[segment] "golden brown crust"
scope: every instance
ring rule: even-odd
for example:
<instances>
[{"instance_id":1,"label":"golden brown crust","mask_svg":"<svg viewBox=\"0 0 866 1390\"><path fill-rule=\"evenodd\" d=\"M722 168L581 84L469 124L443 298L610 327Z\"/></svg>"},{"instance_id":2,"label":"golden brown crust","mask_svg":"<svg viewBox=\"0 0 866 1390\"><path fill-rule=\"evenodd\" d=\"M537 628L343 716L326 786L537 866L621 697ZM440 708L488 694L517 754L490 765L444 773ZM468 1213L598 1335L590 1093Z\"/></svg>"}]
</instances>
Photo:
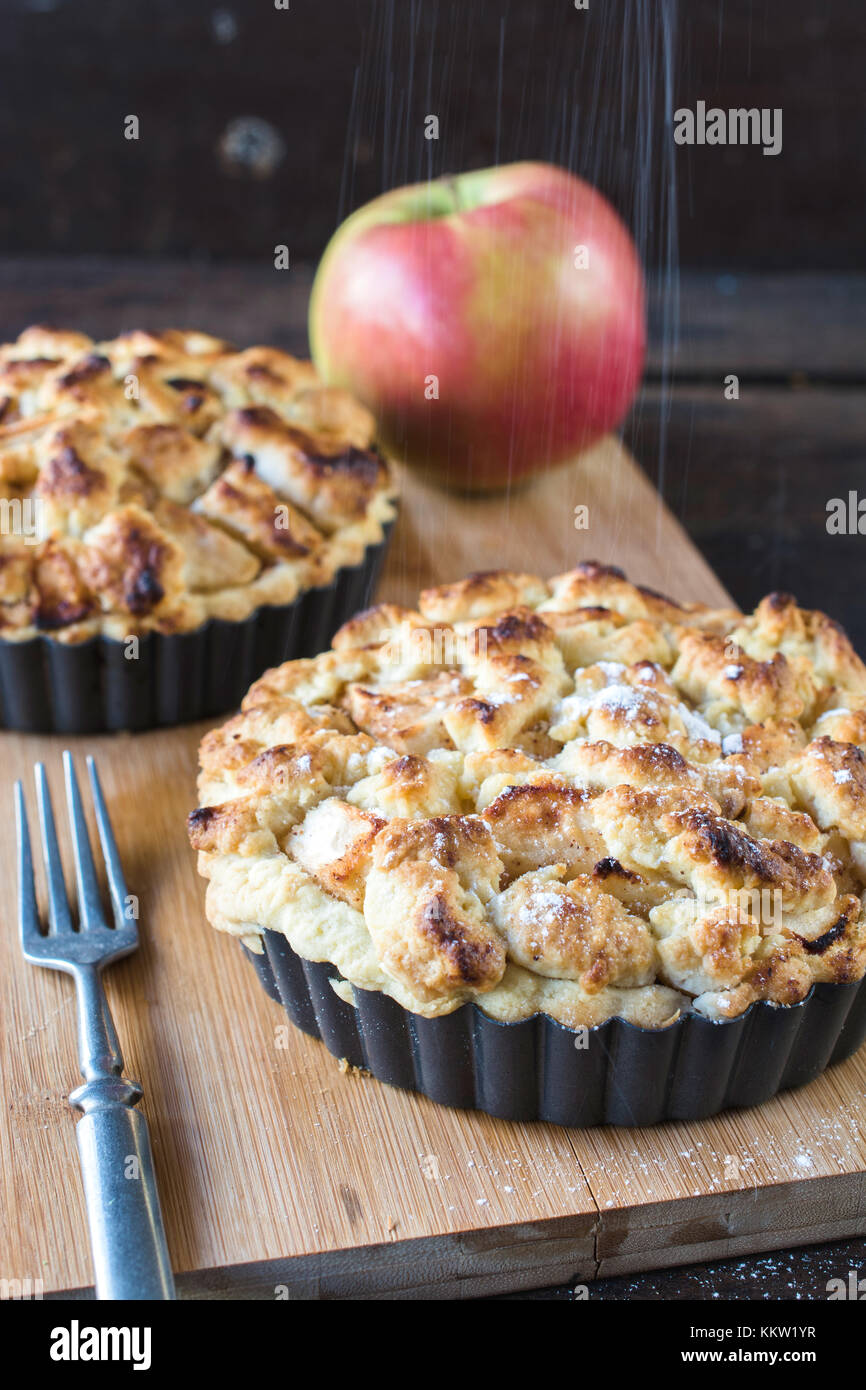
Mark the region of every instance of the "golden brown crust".
<instances>
[{"instance_id":1,"label":"golden brown crust","mask_svg":"<svg viewBox=\"0 0 866 1390\"><path fill-rule=\"evenodd\" d=\"M270 406L254 405L230 412L222 421L219 430L220 441L234 456L250 460L257 473L281 495L305 510L320 527L329 532L363 517L375 493L387 484L387 471L383 459L371 448L360 448L329 433L314 434L286 422Z\"/></svg>"},{"instance_id":2,"label":"golden brown crust","mask_svg":"<svg viewBox=\"0 0 866 1390\"><path fill-rule=\"evenodd\" d=\"M74 422L51 430L40 441L36 451L40 462L33 495L41 505L44 516L43 526L47 535L80 537L107 514L118 502L123 472L122 461L114 450L106 444L96 425Z\"/></svg>"},{"instance_id":3,"label":"golden brown crust","mask_svg":"<svg viewBox=\"0 0 866 1390\"><path fill-rule=\"evenodd\" d=\"M821 829L838 828L848 839L858 841L866 838L866 757L861 749L853 744L836 742L825 734L808 744L792 765L791 781L801 804Z\"/></svg>"},{"instance_id":4,"label":"golden brown crust","mask_svg":"<svg viewBox=\"0 0 866 1390\"><path fill-rule=\"evenodd\" d=\"M47 632L88 619L97 610L97 599L83 578L81 564L77 564L73 544L49 540L33 558L33 601L32 620L40 632Z\"/></svg>"},{"instance_id":5,"label":"golden brown crust","mask_svg":"<svg viewBox=\"0 0 866 1390\"><path fill-rule=\"evenodd\" d=\"M289 835L288 850L295 861L322 885L325 890L359 911L363 910L366 880L373 863L373 850L378 832L385 827L387 821L376 815L363 811L334 796L317 805Z\"/></svg>"},{"instance_id":6,"label":"golden brown crust","mask_svg":"<svg viewBox=\"0 0 866 1390\"><path fill-rule=\"evenodd\" d=\"M365 919L384 966L423 1000L468 989L482 994L497 984L505 968L505 948L497 932L487 921L482 908L494 893L502 869L488 828L478 817L448 816L416 821L392 820L375 837L364 899Z\"/></svg>"},{"instance_id":7,"label":"golden brown crust","mask_svg":"<svg viewBox=\"0 0 866 1390\"><path fill-rule=\"evenodd\" d=\"M741 642L750 655L764 657L771 652L779 652L792 662L804 662L814 682L828 688L839 687L846 690L866 693L866 667L854 651L846 634L839 624L822 612L799 609L794 597L788 594L774 593L764 598L753 614L731 633L731 641Z\"/></svg>"},{"instance_id":8,"label":"golden brown crust","mask_svg":"<svg viewBox=\"0 0 866 1390\"><path fill-rule=\"evenodd\" d=\"M392 682L381 688L367 683L353 683L347 689L344 699L344 707L357 726L400 753L423 755L433 749L453 747L443 716L446 710L460 701L472 688L470 681L456 673L442 672L429 680L414 679L404 682Z\"/></svg>"},{"instance_id":9,"label":"golden brown crust","mask_svg":"<svg viewBox=\"0 0 866 1390\"><path fill-rule=\"evenodd\" d=\"M775 651L768 660L755 660L730 639L703 633L685 632L681 636L678 659L672 671L672 678L698 707L715 715L729 710L732 715L741 715L744 723L760 723L771 717L800 719L810 706L814 695L814 682L811 672L799 662L795 665L780 651Z\"/></svg>"},{"instance_id":10,"label":"golden brown crust","mask_svg":"<svg viewBox=\"0 0 866 1390\"><path fill-rule=\"evenodd\" d=\"M521 605L538 606L548 595L547 585L536 576L499 571L471 573L466 579L422 592L419 599L419 612L428 621L450 624L500 614Z\"/></svg>"},{"instance_id":11,"label":"golden brown crust","mask_svg":"<svg viewBox=\"0 0 866 1390\"><path fill-rule=\"evenodd\" d=\"M372 416L345 392L322 387L311 364L266 347L237 353L229 344L205 334L176 330L157 335L136 331L99 344L82 335L37 326L0 349L0 497L11 510L0 543L0 637L22 641L41 632L68 644L102 633L114 637L155 629L176 632L192 630L210 617L241 621L264 604L289 604L302 588L327 584L341 566L358 565L367 546L379 542L393 511L393 488L387 464L374 448ZM145 514L150 560L139 551L123 566L118 550L129 507Z\"/></svg>"},{"instance_id":12,"label":"golden brown crust","mask_svg":"<svg viewBox=\"0 0 866 1390\"><path fill-rule=\"evenodd\" d=\"M542 1005L570 1026L597 1023L614 1011L651 1027L666 1023L686 1008L722 1020L762 998L784 1006L801 1001L816 981L850 981L866 971L866 742L858 660L835 625L776 596L750 616L680 604L635 585L610 566L587 564L548 583L531 575L492 572L424 593L418 613L387 604L357 615L336 636L333 651L268 672L249 692L242 712L201 744L201 806L190 825L215 925L243 935L265 926L286 932L299 954L330 961L358 987L387 990L406 1008L433 1017L473 998L496 1019L518 1019ZM9 596L26 580L12 569Z\"/></svg>"},{"instance_id":13,"label":"golden brown crust","mask_svg":"<svg viewBox=\"0 0 866 1390\"><path fill-rule=\"evenodd\" d=\"M655 977L657 964L655 944L647 923L627 910L591 876L580 875L563 884L542 873L526 873L496 899L494 918L507 944L510 957L528 969L545 977L577 980L587 993L593 994L610 985L632 987L650 984Z\"/></svg>"},{"instance_id":14,"label":"golden brown crust","mask_svg":"<svg viewBox=\"0 0 866 1390\"><path fill-rule=\"evenodd\" d=\"M199 593L205 593L233 586L243 586L253 581L263 566L259 557L227 531L212 523L205 517L165 497L155 503L152 510L157 523L184 552L184 588Z\"/></svg>"},{"instance_id":15,"label":"golden brown crust","mask_svg":"<svg viewBox=\"0 0 866 1390\"><path fill-rule=\"evenodd\" d=\"M605 843L596 833L590 809L590 795L581 789L544 781L533 781L507 787L482 813L491 830L509 879L550 864L563 864L571 874L588 871L605 855Z\"/></svg>"},{"instance_id":16,"label":"golden brown crust","mask_svg":"<svg viewBox=\"0 0 866 1390\"><path fill-rule=\"evenodd\" d=\"M629 620L649 619L657 623L682 623L691 610L648 588L630 583L622 570L614 566L588 561L550 581L551 596L550 607L556 610L567 612L586 607L597 607L607 609Z\"/></svg>"},{"instance_id":17,"label":"golden brown crust","mask_svg":"<svg viewBox=\"0 0 866 1390\"><path fill-rule=\"evenodd\" d=\"M401 638L408 638L411 652L415 645L412 639L417 631L418 654L424 656L429 651L435 654L434 640L438 630L435 625L424 622L419 614L396 605L382 603L356 613L338 630L331 643L335 650L352 650L366 646L383 647L383 661L388 662L392 653L388 648L394 648L394 656L399 656L399 643Z\"/></svg>"},{"instance_id":18,"label":"golden brown crust","mask_svg":"<svg viewBox=\"0 0 866 1390\"><path fill-rule=\"evenodd\" d=\"M124 450L131 466L144 475L162 497L186 506L193 502L215 478L221 468L221 451L218 445L198 438L188 430L173 424L150 424L136 426L123 436L120 447Z\"/></svg>"},{"instance_id":19,"label":"golden brown crust","mask_svg":"<svg viewBox=\"0 0 866 1390\"><path fill-rule=\"evenodd\" d=\"M80 553L79 568L90 590L96 593L108 611L125 613L139 620L149 616L160 617L171 611L182 597L183 558L179 549L158 526L150 515L136 506L127 506L108 513L102 521L88 532Z\"/></svg>"},{"instance_id":20,"label":"golden brown crust","mask_svg":"<svg viewBox=\"0 0 866 1390\"><path fill-rule=\"evenodd\" d=\"M311 581L318 577L314 561L322 545L322 537L313 525L289 503L282 501L277 493L257 475L250 462L237 460L230 464L194 505L196 511L217 522L246 542L253 552L266 560L280 560L292 564L304 562Z\"/></svg>"}]
</instances>

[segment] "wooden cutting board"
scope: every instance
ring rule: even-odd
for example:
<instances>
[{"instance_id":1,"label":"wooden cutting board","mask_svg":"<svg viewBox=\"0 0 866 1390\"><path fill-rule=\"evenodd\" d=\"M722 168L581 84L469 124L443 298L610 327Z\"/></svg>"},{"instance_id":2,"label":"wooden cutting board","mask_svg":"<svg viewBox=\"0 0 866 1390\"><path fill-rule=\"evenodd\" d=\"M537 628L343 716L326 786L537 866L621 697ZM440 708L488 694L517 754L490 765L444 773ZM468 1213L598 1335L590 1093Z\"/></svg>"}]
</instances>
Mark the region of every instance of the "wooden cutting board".
<instances>
[{"instance_id":1,"label":"wooden cutting board","mask_svg":"<svg viewBox=\"0 0 866 1390\"><path fill-rule=\"evenodd\" d=\"M202 917L203 888L184 834L184 816L195 803L196 746L204 727L87 740L2 734L0 853L7 869L0 948L3 1107L0 1119L0 1272L5 1278L42 1279L45 1294L90 1286L90 1262L68 1091L77 1083L74 994L70 980L26 966L19 956L13 912L12 779L25 777L32 811L32 763L43 757L58 795L62 745L96 753L132 891L139 898L143 948L108 972L108 991L130 1073L143 1081L173 1265L184 1297L463 1296L530 1287L838 1238L866 1231L866 1050L809 1086L753 1111L645 1130L567 1130L451 1111L358 1074L343 1075L323 1045L289 1028L283 1011L266 997L236 943L213 932ZM589 557L619 564L635 579L681 598L726 601L720 586L624 449L609 439L572 466L506 498L460 501L409 478L380 596L409 602L421 586L502 564L552 574ZM588 507L588 529L575 529L576 507Z\"/></svg>"}]
</instances>

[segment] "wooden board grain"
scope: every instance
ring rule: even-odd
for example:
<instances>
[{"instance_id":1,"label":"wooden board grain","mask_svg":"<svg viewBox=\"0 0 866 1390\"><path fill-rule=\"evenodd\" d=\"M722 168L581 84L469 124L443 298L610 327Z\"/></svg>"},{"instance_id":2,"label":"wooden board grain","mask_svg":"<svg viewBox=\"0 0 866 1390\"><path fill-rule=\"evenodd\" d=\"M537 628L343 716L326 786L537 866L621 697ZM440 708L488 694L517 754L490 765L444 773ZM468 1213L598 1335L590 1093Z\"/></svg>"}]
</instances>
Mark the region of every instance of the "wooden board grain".
<instances>
[{"instance_id":1,"label":"wooden board grain","mask_svg":"<svg viewBox=\"0 0 866 1390\"><path fill-rule=\"evenodd\" d=\"M173 1263L183 1297L465 1297L812 1242L866 1231L865 1051L811 1085L751 1112L733 1112L703 1123L642 1130L577 1130L502 1122L482 1114L453 1111L358 1075L343 1075L322 1045L287 1027L284 1012L265 996L236 943L213 932L202 918L203 888L185 839L183 818L194 802L196 747L204 725L170 731L80 739L2 734L2 804L11 809L11 782L25 777L32 808L32 762L43 757L59 794L61 747L98 758L132 892L139 897L143 947L106 976L129 1072L143 1080ZM724 602L725 593L626 452L608 440L572 466L508 497L456 500L415 478L405 478L403 508L381 588L381 596L406 601L422 586L500 563L552 573L590 557L622 564L634 578L677 596ZM11 814L0 817L0 854L7 871L0 936L3 1108L0 1118L0 1275L42 1280L46 1293L86 1288L92 1280L68 1091L76 1082L74 997L69 980L25 966L18 952L13 914ZM574 507L589 507L589 531L575 530Z\"/></svg>"}]
</instances>

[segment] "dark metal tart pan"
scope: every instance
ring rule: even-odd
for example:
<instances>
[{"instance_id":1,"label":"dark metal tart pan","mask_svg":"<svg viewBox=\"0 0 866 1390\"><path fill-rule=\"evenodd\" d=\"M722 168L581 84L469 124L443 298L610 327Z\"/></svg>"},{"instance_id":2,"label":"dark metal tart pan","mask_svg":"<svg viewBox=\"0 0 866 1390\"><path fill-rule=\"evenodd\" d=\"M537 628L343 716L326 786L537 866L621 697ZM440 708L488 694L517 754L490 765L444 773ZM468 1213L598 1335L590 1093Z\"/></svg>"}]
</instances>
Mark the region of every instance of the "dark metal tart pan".
<instances>
[{"instance_id":1,"label":"dark metal tart pan","mask_svg":"<svg viewBox=\"0 0 866 1390\"><path fill-rule=\"evenodd\" d=\"M385 994L353 988L355 1007L340 999L329 982L340 974L331 963L306 961L294 952L283 935L265 930L262 956L245 950L269 996L283 1004L291 1021L304 1032L323 1041L333 1055L368 1070L381 1082L421 1092L443 1105L483 1110L499 1118L583 1127L605 1124L639 1126L670 1120L699 1120L729 1108L758 1105L784 1090L808 1083L828 1067L854 1054L866 1037L866 979L848 984L816 984L800 1004L782 1007L759 1001L736 1019L715 1022L690 1012L665 1029L644 1029L617 1017L581 1034L540 1013L519 1023L501 1023L487 1017L476 1004L467 1004L443 1018L429 1019L410 1013Z\"/></svg>"},{"instance_id":2,"label":"dark metal tart pan","mask_svg":"<svg viewBox=\"0 0 866 1390\"><path fill-rule=\"evenodd\" d=\"M70 646L44 635L20 643L0 639L0 727L25 732L92 733L117 730L139 730L182 723L221 714L238 706L251 685L266 669L290 659L306 657L327 649L335 632L353 614L370 603L383 563L393 521L383 527L383 540L368 547L360 564L341 568L327 586L305 590L289 605L259 607L244 622L211 619L192 632L172 635L149 633L140 638L138 659L126 659L124 641L101 636Z\"/></svg>"}]
</instances>

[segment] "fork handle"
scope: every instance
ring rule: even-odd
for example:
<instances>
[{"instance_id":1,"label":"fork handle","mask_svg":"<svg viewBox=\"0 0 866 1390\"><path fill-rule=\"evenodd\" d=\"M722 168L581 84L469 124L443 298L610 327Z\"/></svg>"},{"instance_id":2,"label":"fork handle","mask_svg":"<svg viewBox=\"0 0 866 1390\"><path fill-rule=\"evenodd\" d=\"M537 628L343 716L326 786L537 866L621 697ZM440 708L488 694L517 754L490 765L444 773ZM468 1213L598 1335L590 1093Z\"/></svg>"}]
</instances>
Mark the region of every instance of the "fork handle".
<instances>
[{"instance_id":1,"label":"fork handle","mask_svg":"<svg viewBox=\"0 0 866 1390\"><path fill-rule=\"evenodd\" d=\"M175 1295L161 1213L147 1123L135 1107L142 1097L141 1085L122 1076L122 1059L98 969L86 966L75 972L78 995L80 1063L85 1082L69 1095L70 1104L84 1113L76 1128L95 1275L96 1297L101 1300L172 1300Z\"/></svg>"}]
</instances>

